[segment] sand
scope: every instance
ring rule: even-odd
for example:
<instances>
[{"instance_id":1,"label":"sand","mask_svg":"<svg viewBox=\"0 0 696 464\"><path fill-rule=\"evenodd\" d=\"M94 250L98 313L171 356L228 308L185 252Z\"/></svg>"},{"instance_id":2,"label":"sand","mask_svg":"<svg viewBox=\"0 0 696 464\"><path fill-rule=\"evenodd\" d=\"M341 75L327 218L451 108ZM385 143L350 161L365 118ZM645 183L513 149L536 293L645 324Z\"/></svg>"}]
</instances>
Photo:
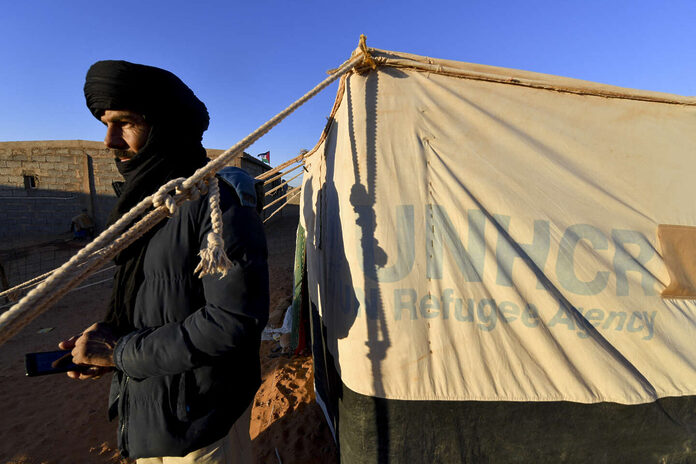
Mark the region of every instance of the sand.
<instances>
[{"instance_id":1,"label":"sand","mask_svg":"<svg viewBox=\"0 0 696 464\"><path fill-rule=\"evenodd\" d=\"M120 457L116 447L116 423L106 420L106 403L110 380L108 375L99 380L75 381L62 374L29 378L24 375L24 353L53 350L59 340L78 333L102 315L111 290L108 282L68 294L51 309L36 319L19 334L0 348L0 464L77 463L92 464L132 462ZM312 361L309 356L278 356L278 342L262 342L262 385L254 401L250 431L257 463L305 464L337 462L337 452L322 413L314 398ZM269 245L269 268L271 284L271 323L278 326L291 295L295 232L297 217L295 210L267 226Z\"/></svg>"}]
</instances>

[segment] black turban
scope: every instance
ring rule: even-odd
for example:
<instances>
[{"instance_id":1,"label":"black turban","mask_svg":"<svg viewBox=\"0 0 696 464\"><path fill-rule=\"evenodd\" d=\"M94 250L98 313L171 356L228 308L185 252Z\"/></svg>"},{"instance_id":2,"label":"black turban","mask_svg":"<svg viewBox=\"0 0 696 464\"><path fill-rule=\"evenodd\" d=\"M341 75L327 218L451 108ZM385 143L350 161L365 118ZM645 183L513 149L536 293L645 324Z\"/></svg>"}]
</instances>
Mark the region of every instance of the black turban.
<instances>
[{"instance_id":1,"label":"black turban","mask_svg":"<svg viewBox=\"0 0 696 464\"><path fill-rule=\"evenodd\" d=\"M132 63L125 61L106 60L97 62L91 66L87 74L84 89L87 106L98 120L106 110L128 110L144 115L148 123L152 125L163 124L188 129L201 135L208 128L209 116L206 107L178 77L169 71L155 67Z\"/></svg>"},{"instance_id":2,"label":"black turban","mask_svg":"<svg viewBox=\"0 0 696 464\"><path fill-rule=\"evenodd\" d=\"M84 89L87 107L98 120L106 110L132 111L142 115L151 128L145 145L129 161L114 160L125 181L120 188L119 198L108 220L108 224L114 223L140 201L171 179L189 176L206 163L206 153L201 144L202 134L208 128L209 118L206 107L180 79L170 72L159 68L121 61L100 61L91 66L87 74ZM165 223L161 222L114 258L117 265L112 295L105 321L113 325L119 333L126 333L133 329L133 312L139 287L143 280L144 257L151 236Z\"/></svg>"}]
</instances>

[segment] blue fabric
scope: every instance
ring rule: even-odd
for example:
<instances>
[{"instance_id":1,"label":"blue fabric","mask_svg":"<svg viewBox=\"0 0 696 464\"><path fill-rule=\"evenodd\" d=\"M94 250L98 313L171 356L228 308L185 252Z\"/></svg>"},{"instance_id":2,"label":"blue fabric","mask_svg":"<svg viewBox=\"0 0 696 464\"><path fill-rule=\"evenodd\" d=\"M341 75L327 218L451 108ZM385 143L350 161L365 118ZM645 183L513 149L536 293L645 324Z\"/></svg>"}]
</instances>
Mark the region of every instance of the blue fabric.
<instances>
[{"instance_id":1,"label":"blue fabric","mask_svg":"<svg viewBox=\"0 0 696 464\"><path fill-rule=\"evenodd\" d=\"M242 206L255 207L257 203L257 199L255 185L258 181L251 177L247 172L240 168L236 167L228 166L217 172L217 176L233 188L234 188L241 202Z\"/></svg>"}]
</instances>

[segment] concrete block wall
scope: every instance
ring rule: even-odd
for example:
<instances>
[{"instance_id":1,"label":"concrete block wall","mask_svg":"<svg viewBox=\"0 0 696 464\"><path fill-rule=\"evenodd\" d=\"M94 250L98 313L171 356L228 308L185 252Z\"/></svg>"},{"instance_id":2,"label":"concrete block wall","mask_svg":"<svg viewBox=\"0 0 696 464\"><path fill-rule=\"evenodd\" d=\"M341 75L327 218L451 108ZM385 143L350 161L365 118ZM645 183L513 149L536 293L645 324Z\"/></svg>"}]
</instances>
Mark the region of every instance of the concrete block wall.
<instances>
[{"instance_id":1,"label":"concrete block wall","mask_svg":"<svg viewBox=\"0 0 696 464\"><path fill-rule=\"evenodd\" d=\"M0 142L0 239L9 240L16 238L27 239L69 233L72 218L86 208L99 226L103 226L115 199L110 183L115 180L122 180L113 163L113 157L100 142L74 140L68 141ZM35 188L25 188L25 176L34 177Z\"/></svg>"},{"instance_id":2,"label":"concrete block wall","mask_svg":"<svg viewBox=\"0 0 696 464\"><path fill-rule=\"evenodd\" d=\"M0 142L0 240L6 241L18 238L27 239L59 235L69 232L72 218L85 209L94 218L98 231L102 230L116 201L111 182L123 180L116 168L112 153L100 142L77 140L61 141L40 141ZM230 164L240 167L255 176L271 168L245 153ZM35 180L35 188L26 189L24 176L32 176ZM209 159L219 156L224 150L208 149Z\"/></svg>"}]
</instances>

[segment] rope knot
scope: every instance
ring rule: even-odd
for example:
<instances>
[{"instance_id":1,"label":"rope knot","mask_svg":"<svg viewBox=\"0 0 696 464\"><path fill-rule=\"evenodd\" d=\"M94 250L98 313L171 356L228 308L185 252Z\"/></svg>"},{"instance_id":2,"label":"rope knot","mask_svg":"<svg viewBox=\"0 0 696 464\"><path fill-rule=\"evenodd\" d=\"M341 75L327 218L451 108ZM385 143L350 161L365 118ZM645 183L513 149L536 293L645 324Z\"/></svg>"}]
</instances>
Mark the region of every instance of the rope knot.
<instances>
[{"instance_id":1,"label":"rope knot","mask_svg":"<svg viewBox=\"0 0 696 464\"><path fill-rule=\"evenodd\" d=\"M199 199L203 195L207 193L208 191L207 179L203 179L191 185L187 186L187 185L184 181L176 187L176 193L184 196L189 199L194 201Z\"/></svg>"},{"instance_id":2,"label":"rope knot","mask_svg":"<svg viewBox=\"0 0 696 464\"><path fill-rule=\"evenodd\" d=\"M183 178L178 178L170 181L163 185L152 197L152 203L155 208L157 208L164 205L168 210L171 215L175 214L178 209L178 206L174 197L169 192L174 189L177 193L181 193L181 186L185 179Z\"/></svg>"},{"instance_id":3,"label":"rope knot","mask_svg":"<svg viewBox=\"0 0 696 464\"><path fill-rule=\"evenodd\" d=\"M203 179L196 184L197 189L200 194L203 195L207 194L209 190L209 179L205 178L207 179Z\"/></svg>"},{"instance_id":4,"label":"rope knot","mask_svg":"<svg viewBox=\"0 0 696 464\"><path fill-rule=\"evenodd\" d=\"M220 234L214 232L210 232L207 237L207 247L200 250L199 255L201 259L194 272L201 278L208 275L220 274L220 278L225 277L228 271L233 265L227 256L224 249L224 241Z\"/></svg>"},{"instance_id":5,"label":"rope knot","mask_svg":"<svg viewBox=\"0 0 696 464\"><path fill-rule=\"evenodd\" d=\"M194 272L201 278L207 275L220 274L221 278L225 276L232 265L224 249L224 240L222 236L222 214L220 208L219 187L217 177L213 177L207 181L201 181L197 183L197 187L202 190L210 191L209 202L212 230L207 237L207 247L198 252L201 260Z\"/></svg>"},{"instance_id":6,"label":"rope knot","mask_svg":"<svg viewBox=\"0 0 696 464\"><path fill-rule=\"evenodd\" d=\"M377 68L377 64L371 55L368 48L366 44L366 36L363 34L361 34L358 47L363 56L363 61L358 65L355 68L358 73L366 72L368 69L374 70Z\"/></svg>"}]
</instances>

